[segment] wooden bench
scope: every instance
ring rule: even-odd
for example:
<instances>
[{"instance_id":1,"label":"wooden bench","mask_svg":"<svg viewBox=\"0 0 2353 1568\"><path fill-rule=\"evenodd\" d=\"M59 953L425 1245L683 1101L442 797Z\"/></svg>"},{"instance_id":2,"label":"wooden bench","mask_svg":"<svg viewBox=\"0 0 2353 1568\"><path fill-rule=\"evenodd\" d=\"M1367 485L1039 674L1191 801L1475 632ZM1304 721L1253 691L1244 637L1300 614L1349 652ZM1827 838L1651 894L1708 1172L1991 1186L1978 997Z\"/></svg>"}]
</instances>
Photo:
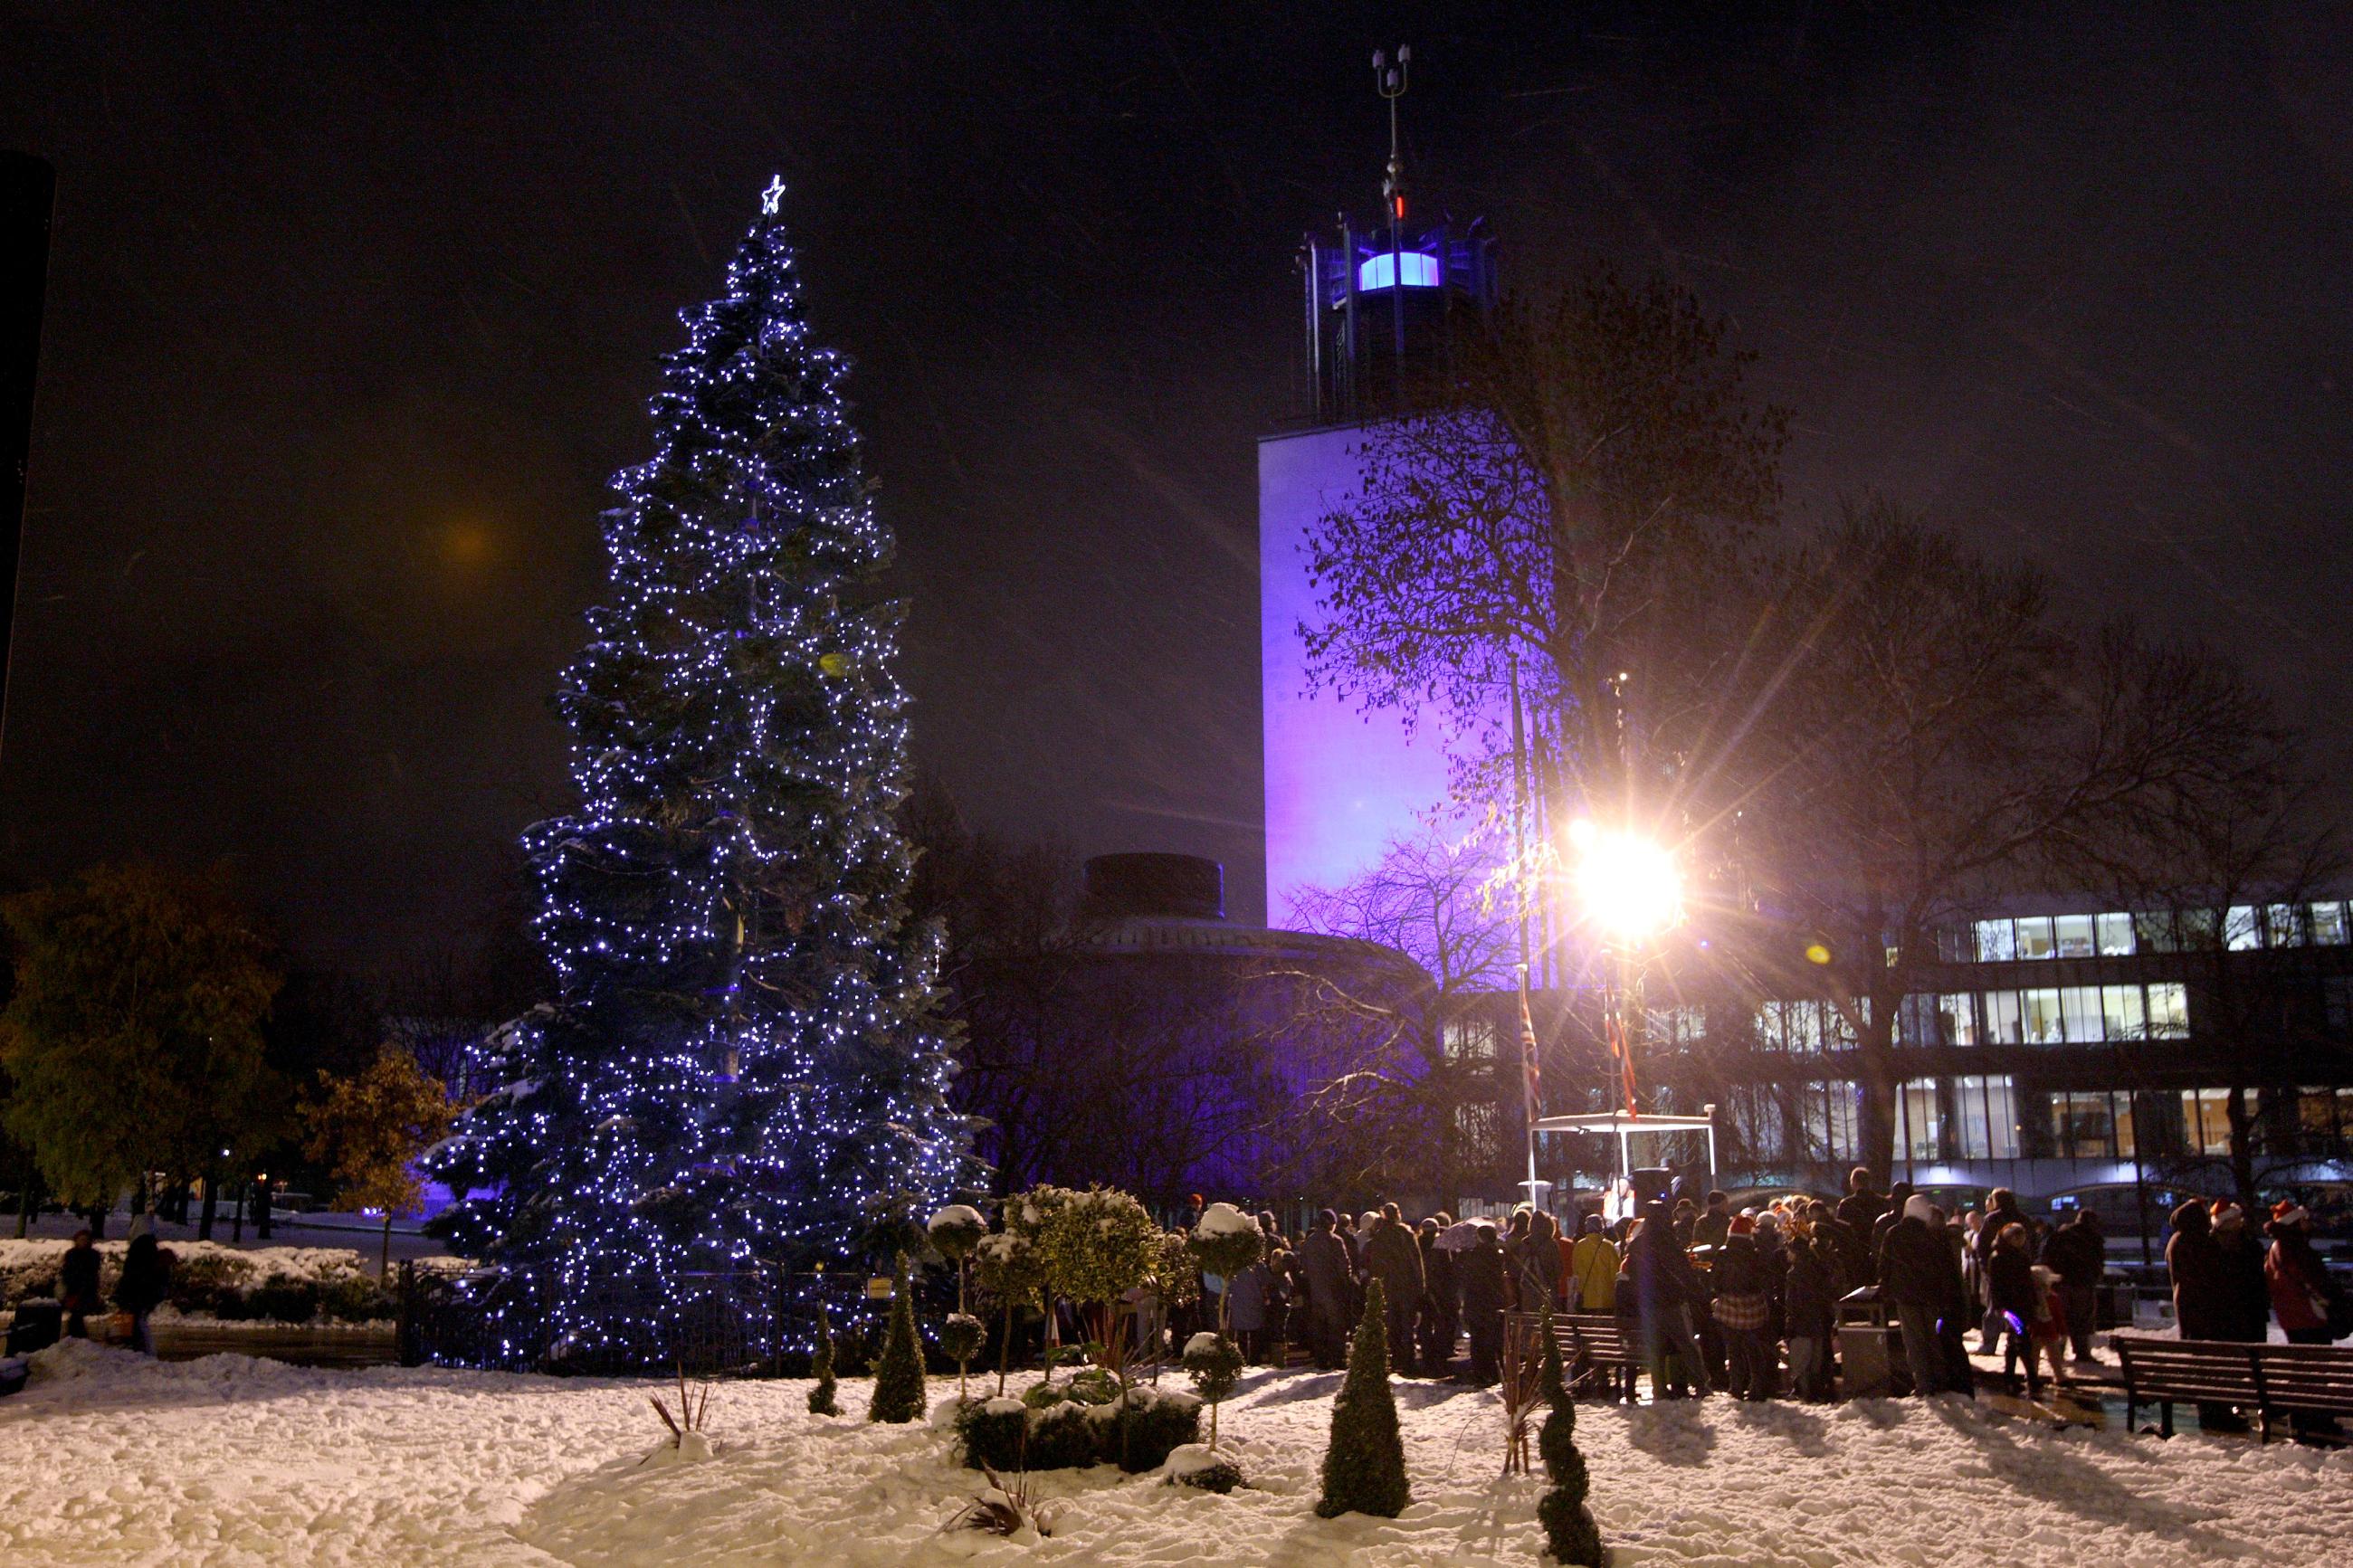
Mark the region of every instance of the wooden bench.
<instances>
[{"instance_id":1,"label":"wooden bench","mask_svg":"<svg viewBox=\"0 0 2353 1568\"><path fill-rule=\"evenodd\" d=\"M1600 1388L1608 1397L1632 1402L1636 1399L1636 1379L1644 1363L1639 1335L1614 1315L1597 1313L1555 1313L1551 1321L1572 1390L1586 1386ZM1533 1339L1542 1320L1535 1313L1507 1314L1507 1338L1524 1334Z\"/></svg>"},{"instance_id":2,"label":"wooden bench","mask_svg":"<svg viewBox=\"0 0 2353 1568\"><path fill-rule=\"evenodd\" d=\"M2131 1426L2142 1404L2159 1406L2161 1436L2173 1436L2173 1405L2178 1402L2231 1405L2256 1412L2260 1441L2268 1442L2274 1418L2298 1412L2353 1415L2353 1348L2187 1340L2119 1332L2110 1338L2119 1355L2126 1404L2126 1426Z\"/></svg>"}]
</instances>

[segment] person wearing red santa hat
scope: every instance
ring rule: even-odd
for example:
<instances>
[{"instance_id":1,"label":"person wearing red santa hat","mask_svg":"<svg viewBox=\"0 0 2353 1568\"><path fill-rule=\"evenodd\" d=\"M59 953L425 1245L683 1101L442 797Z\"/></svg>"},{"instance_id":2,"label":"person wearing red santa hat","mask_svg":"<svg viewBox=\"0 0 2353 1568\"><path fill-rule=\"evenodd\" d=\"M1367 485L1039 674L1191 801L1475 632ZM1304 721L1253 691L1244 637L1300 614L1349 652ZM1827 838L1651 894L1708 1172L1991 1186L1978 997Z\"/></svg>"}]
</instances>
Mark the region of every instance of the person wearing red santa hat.
<instances>
[{"instance_id":1,"label":"person wearing red santa hat","mask_svg":"<svg viewBox=\"0 0 2353 1568\"><path fill-rule=\"evenodd\" d=\"M2311 1241L2309 1212L2289 1199L2275 1204L2268 1228L2274 1239L2264 1266L2273 1308L2290 1343L2327 1344L2353 1328L2353 1304L2328 1275ZM2336 1436L2341 1432L2335 1418L2323 1413L2290 1411L2292 1425L2298 1436Z\"/></svg>"}]
</instances>

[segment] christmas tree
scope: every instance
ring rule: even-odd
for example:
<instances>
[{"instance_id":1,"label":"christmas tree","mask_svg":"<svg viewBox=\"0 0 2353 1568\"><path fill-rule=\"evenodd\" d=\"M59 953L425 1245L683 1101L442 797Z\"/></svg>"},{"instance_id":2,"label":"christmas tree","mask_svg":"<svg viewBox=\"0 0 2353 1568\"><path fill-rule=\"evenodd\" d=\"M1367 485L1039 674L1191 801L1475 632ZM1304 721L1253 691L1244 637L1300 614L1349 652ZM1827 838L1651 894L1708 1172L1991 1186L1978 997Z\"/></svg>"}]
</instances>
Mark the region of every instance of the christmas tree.
<instances>
[{"instance_id":1,"label":"christmas tree","mask_svg":"<svg viewBox=\"0 0 2353 1568\"><path fill-rule=\"evenodd\" d=\"M877 596L892 541L875 516L839 387L845 361L811 342L776 182L729 268L724 294L684 316L689 342L665 358L651 461L617 476L621 504L605 515L614 589L559 690L581 809L528 829L523 843L542 895L534 929L554 964L559 994L494 1036L483 1063L501 1084L431 1157L429 1169L456 1190L496 1186L453 1207L439 1227L456 1247L528 1273L562 1349L664 1358L666 1324L694 1277L765 1260L851 1256L877 1226L924 1212L945 1196L965 1156L966 1130L945 1099L952 1063L937 1016L937 932L904 918L912 856L894 818L904 792L907 698L893 674L901 607Z\"/></svg>"}]
</instances>

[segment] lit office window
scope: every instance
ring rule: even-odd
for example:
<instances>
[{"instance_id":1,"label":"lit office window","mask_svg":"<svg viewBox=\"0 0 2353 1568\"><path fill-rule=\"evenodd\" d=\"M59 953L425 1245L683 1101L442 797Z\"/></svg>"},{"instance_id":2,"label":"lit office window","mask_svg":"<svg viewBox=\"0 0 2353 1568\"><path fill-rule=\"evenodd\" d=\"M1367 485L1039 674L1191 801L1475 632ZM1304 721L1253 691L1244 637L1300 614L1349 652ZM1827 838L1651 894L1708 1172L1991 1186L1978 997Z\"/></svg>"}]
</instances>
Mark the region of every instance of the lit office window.
<instances>
[{"instance_id":1,"label":"lit office window","mask_svg":"<svg viewBox=\"0 0 2353 1568\"><path fill-rule=\"evenodd\" d=\"M2132 917L2136 951L2158 953L2179 951L2172 916L2168 910L2136 912Z\"/></svg>"},{"instance_id":2,"label":"lit office window","mask_svg":"<svg viewBox=\"0 0 2353 1568\"><path fill-rule=\"evenodd\" d=\"M2014 1159L2019 1155L2013 1084L2008 1076L1989 1077L1964 1077L1955 1080L1957 1145L1961 1158Z\"/></svg>"},{"instance_id":3,"label":"lit office window","mask_svg":"<svg viewBox=\"0 0 2353 1568\"><path fill-rule=\"evenodd\" d=\"M1915 1161L1933 1161L1940 1158L1944 1117L1935 1079L1909 1080L1903 1085L1899 1111L1901 1121L1899 1131L1909 1159Z\"/></svg>"},{"instance_id":4,"label":"lit office window","mask_svg":"<svg viewBox=\"0 0 2353 1568\"><path fill-rule=\"evenodd\" d=\"M2025 1043L2038 1045L2056 1045L2063 1042L2060 993L2055 989L2039 989L2021 993L2020 1003Z\"/></svg>"},{"instance_id":5,"label":"lit office window","mask_svg":"<svg viewBox=\"0 0 2353 1568\"><path fill-rule=\"evenodd\" d=\"M2007 920L1976 921L1977 943L1977 957L1979 962L1998 962L2008 961L2017 956L2012 922Z\"/></svg>"},{"instance_id":6,"label":"lit office window","mask_svg":"<svg viewBox=\"0 0 2353 1568\"><path fill-rule=\"evenodd\" d=\"M2223 933L2222 912L2216 909L2180 909L2174 913L2180 951L2198 952L2211 952L2220 944Z\"/></svg>"},{"instance_id":7,"label":"lit office window","mask_svg":"<svg viewBox=\"0 0 2353 1568\"><path fill-rule=\"evenodd\" d=\"M2062 1014L2065 1039L2071 1043L2097 1043L2106 1038L2100 987L2066 987L2061 991Z\"/></svg>"},{"instance_id":8,"label":"lit office window","mask_svg":"<svg viewBox=\"0 0 2353 1568\"><path fill-rule=\"evenodd\" d=\"M2332 901L2311 904L2309 910L2313 942L2320 945L2346 945L2349 940L2345 904Z\"/></svg>"},{"instance_id":9,"label":"lit office window","mask_svg":"<svg viewBox=\"0 0 2353 1568\"><path fill-rule=\"evenodd\" d=\"M2137 951L2134 916L2122 912L2107 912L2096 916L2096 934L2099 953L2107 956L2130 956Z\"/></svg>"},{"instance_id":10,"label":"lit office window","mask_svg":"<svg viewBox=\"0 0 2353 1568\"><path fill-rule=\"evenodd\" d=\"M2184 1133L2188 1152L2211 1155L2227 1155L2230 1152L2229 1090L2221 1089L2182 1090L2181 1097ZM2260 1097L2255 1091L2247 1092L2247 1112L2251 1122L2257 1118Z\"/></svg>"},{"instance_id":11,"label":"lit office window","mask_svg":"<svg viewBox=\"0 0 2353 1568\"><path fill-rule=\"evenodd\" d=\"M2300 906L2290 904L2273 904L2266 907L2265 913L2266 942L2274 949L2306 945Z\"/></svg>"},{"instance_id":12,"label":"lit office window","mask_svg":"<svg viewBox=\"0 0 2353 1568\"><path fill-rule=\"evenodd\" d=\"M1996 1044L2018 1045L2025 1043L2020 994L2013 992L1988 992L1984 997L1989 1042Z\"/></svg>"},{"instance_id":13,"label":"lit office window","mask_svg":"<svg viewBox=\"0 0 2353 1568\"><path fill-rule=\"evenodd\" d=\"M2064 958L2092 957L2095 954L2094 916L2084 914L2055 917L2054 925L2058 956Z\"/></svg>"},{"instance_id":14,"label":"lit office window","mask_svg":"<svg viewBox=\"0 0 2353 1568\"><path fill-rule=\"evenodd\" d=\"M2114 1124L2116 1156L2121 1159L2131 1159L2136 1156L2137 1140L2133 1097L2129 1092L2118 1091L2112 1095L2114 1109Z\"/></svg>"},{"instance_id":15,"label":"lit office window","mask_svg":"<svg viewBox=\"0 0 2353 1568\"><path fill-rule=\"evenodd\" d=\"M2104 1092L2059 1092L2049 1096L2055 1147L2063 1158L2115 1158L2115 1103L2108 1093Z\"/></svg>"},{"instance_id":16,"label":"lit office window","mask_svg":"<svg viewBox=\"0 0 2353 1568\"><path fill-rule=\"evenodd\" d=\"M1490 1019L1466 1019L1449 1022L1443 1026L1443 1048L1446 1058L1451 1061L1491 1061L1496 1057L1496 1025Z\"/></svg>"},{"instance_id":17,"label":"lit office window","mask_svg":"<svg viewBox=\"0 0 2353 1568\"><path fill-rule=\"evenodd\" d=\"M2135 1041L2145 1037L2145 1017L2142 988L2137 985L2113 985L2101 988L2105 1038L2113 1041Z\"/></svg>"},{"instance_id":18,"label":"lit office window","mask_svg":"<svg viewBox=\"0 0 2353 1568\"><path fill-rule=\"evenodd\" d=\"M2056 945L2052 921L2049 917L2019 918L2015 922L2017 956L2021 959L2047 959L2055 955Z\"/></svg>"},{"instance_id":19,"label":"lit office window","mask_svg":"<svg viewBox=\"0 0 2353 1568\"><path fill-rule=\"evenodd\" d=\"M1804 1098L1804 1128L1808 1149L1816 1158L1841 1163L1854 1159L1860 1146L1857 1098L1854 1085L1845 1081L1835 1081L1809 1087Z\"/></svg>"},{"instance_id":20,"label":"lit office window","mask_svg":"<svg viewBox=\"0 0 2353 1568\"><path fill-rule=\"evenodd\" d=\"M2223 929L2226 945L2230 951L2249 951L2262 947L2262 928L2256 909L2252 906L2232 906L2226 911Z\"/></svg>"},{"instance_id":21,"label":"lit office window","mask_svg":"<svg viewBox=\"0 0 2353 1568\"><path fill-rule=\"evenodd\" d=\"M2185 988L2180 983L2157 983L2147 987L2147 1038L2184 1038L2190 1035Z\"/></svg>"},{"instance_id":22,"label":"lit office window","mask_svg":"<svg viewBox=\"0 0 2353 1568\"><path fill-rule=\"evenodd\" d=\"M1941 997L1939 1011L1944 1043L1950 1046L1975 1046L1980 1041L1974 995L1968 994L1947 994Z\"/></svg>"}]
</instances>

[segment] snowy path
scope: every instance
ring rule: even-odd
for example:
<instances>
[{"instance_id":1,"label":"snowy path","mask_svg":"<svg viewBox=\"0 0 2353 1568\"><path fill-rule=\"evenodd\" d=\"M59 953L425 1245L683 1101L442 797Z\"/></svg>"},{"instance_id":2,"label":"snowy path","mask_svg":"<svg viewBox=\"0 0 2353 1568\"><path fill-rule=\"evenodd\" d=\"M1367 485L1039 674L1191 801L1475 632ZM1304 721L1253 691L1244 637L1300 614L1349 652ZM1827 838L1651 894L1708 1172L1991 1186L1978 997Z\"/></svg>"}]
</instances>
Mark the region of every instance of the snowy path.
<instances>
[{"instance_id":1,"label":"snowy path","mask_svg":"<svg viewBox=\"0 0 2353 1568\"><path fill-rule=\"evenodd\" d=\"M1257 1374L1220 1421L1256 1488L1220 1499L1100 1471L1049 1477L1049 1491L1069 1500L1056 1535L1032 1548L936 1531L977 1479L951 1463L943 1433L808 1416L802 1383L726 1384L714 1395L710 1421L722 1452L702 1466L639 1466L658 1429L639 1385L422 1371L317 1372L227 1355L169 1365L72 1344L41 1356L33 1386L0 1405L0 1563L21 1568L69 1564L882 1564L964 1563L1335 1565L1533 1563L1538 1482L1497 1480L1501 1425L1493 1394L1400 1382L1415 1502L1399 1521L1313 1519L1315 1478L1337 1376ZM2277 1568L2353 1561L2353 1455L2186 1436L2168 1445L2112 1433L2057 1432L1977 1410L1873 1402L1828 1408L1712 1402L1633 1410L1580 1405L1579 1434L1594 1470L1596 1505L1617 1564L2130 1564L2140 1568L2246 1558ZM860 1409L866 1390L849 1384L844 1408Z\"/></svg>"}]
</instances>

